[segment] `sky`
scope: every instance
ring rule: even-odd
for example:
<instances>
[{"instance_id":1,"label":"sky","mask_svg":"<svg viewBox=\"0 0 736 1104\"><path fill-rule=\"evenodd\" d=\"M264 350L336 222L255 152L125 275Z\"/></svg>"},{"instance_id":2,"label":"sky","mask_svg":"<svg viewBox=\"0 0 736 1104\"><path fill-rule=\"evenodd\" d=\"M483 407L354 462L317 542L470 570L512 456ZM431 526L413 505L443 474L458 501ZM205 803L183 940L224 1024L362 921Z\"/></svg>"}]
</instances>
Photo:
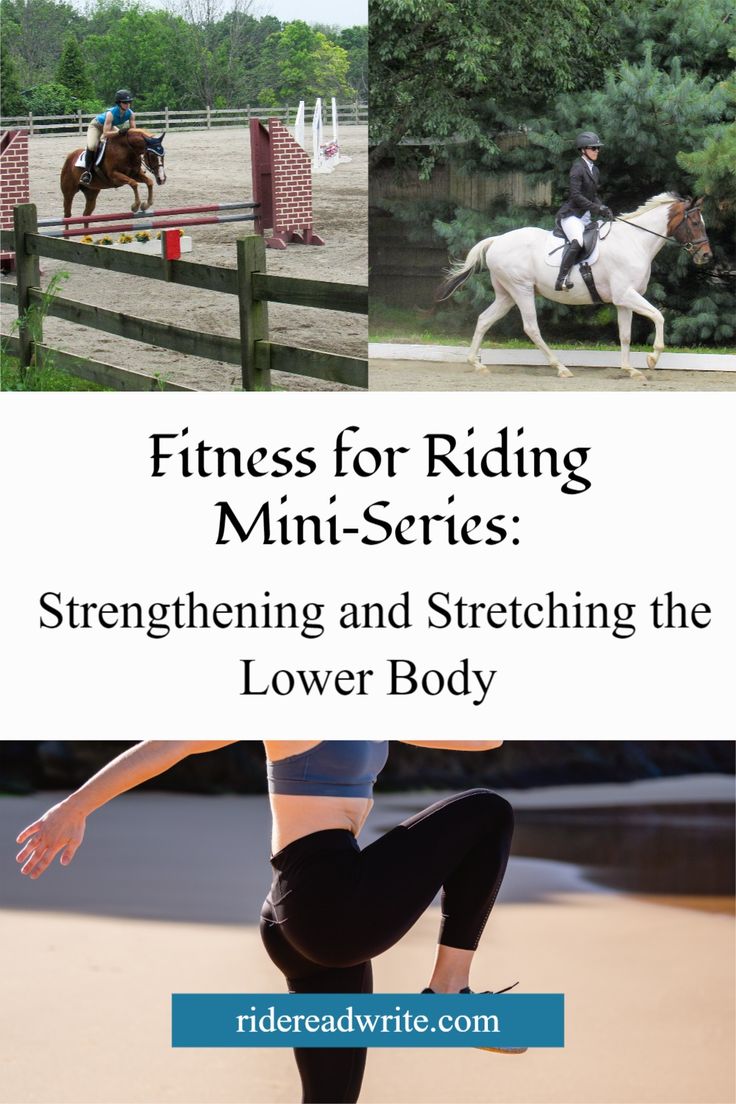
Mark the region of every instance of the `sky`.
<instances>
[{"instance_id":1,"label":"sky","mask_svg":"<svg viewBox=\"0 0 736 1104\"><path fill-rule=\"evenodd\" d=\"M304 0L256 0L254 14L262 15L271 14L283 21L288 21L300 19L308 23L322 23L344 27L368 24L367 0L311 0L305 5Z\"/></svg>"},{"instance_id":2,"label":"sky","mask_svg":"<svg viewBox=\"0 0 736 1104\"><path fill-rule=\"evenodd\" d=\"M260 18L266 15L274 16L283 22L302 20L310 24L320 23L338 27L363 26L368 24L368 0L311 0L307 3L303 0L253 0L249 9L253 17ZM172 4L171 0L142 0L142 5L153 8L177 8L176 0ZM89 5L87 0L66 0L78 10L84 11ZM233 5L231 0L220 0L223 12L229 10Z\"/></svg>"}]
</instances>

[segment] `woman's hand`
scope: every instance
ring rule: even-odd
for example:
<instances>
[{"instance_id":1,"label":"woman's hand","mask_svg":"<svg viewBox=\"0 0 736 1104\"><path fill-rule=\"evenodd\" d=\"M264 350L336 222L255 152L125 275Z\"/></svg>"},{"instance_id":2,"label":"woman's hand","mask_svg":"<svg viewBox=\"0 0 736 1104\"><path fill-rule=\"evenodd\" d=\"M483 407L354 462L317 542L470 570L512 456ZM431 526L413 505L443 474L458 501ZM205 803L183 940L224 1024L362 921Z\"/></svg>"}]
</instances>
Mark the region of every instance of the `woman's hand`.
<instances>
[{"instance_id":1,"label":"woman's hand","mask_svg":"<svg viewBox=\"0 0 736 1104\"><path fill-rule=\"evenodd\" d=\"M35 880L49 867L58 853L62 851L60 863L65 866L69 864L83 840L86 821L86 816L80 811L73 808L67 801L63 801L50 809L39 819L22 830L15 842L25 845L16 857L16 861L22 864L21 873Z\"/></svg>"}]
</instances>

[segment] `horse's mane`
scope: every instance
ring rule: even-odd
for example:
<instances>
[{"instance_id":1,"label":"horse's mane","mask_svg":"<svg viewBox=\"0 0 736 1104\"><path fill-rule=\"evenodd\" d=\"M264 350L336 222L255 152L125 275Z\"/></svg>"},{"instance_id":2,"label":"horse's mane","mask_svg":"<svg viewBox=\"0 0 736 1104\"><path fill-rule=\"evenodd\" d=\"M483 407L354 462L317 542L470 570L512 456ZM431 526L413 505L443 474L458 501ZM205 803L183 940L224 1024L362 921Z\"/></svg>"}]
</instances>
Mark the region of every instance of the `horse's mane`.
<instances>
[{"instance_id":1,"label":"horse's mane","mask_svg":"<svg viewBox=\"0 0 736 1104\"><path fill-rule=\"evenodd\" d=\"M632 212L622 214L618 217L624 220L631 220L651 210L664 204L670 204L674 202L680 201L684 198L673 192L664 192L650 198Z\"/></svg>"},{"instance_id":2,"label":"horse's mane","mask_svg":"<svg viewBox=\"0 0 736 1104\"><path fill-rule=\"evenodd\" d=\"M130 137L141 137L146 138L154 136L148 131L141 128L131 128L126 131L118 132L109 135L108 140L124 142Z\"/></svg>"}]
</instances>

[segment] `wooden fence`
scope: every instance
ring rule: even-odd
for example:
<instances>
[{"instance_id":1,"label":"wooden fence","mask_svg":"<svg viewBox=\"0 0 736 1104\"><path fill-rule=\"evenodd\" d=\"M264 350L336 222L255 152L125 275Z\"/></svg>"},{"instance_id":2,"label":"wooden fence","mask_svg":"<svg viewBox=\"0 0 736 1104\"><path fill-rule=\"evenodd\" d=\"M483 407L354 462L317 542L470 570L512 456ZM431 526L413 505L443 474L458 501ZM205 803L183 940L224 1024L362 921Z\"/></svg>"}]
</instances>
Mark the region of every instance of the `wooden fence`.
<instances>
[{"instance_id":1,"label":"wooden fence","mask_svg":"<svg viewBox=\"0 0 736 1104\"><path fill-rule=\"evenodd\" d=\"M3 345L20 359L22 375L32 365L52 361L55 366L77 376L119 390L193 391L197 389L53 349L43 343L42 335L29 324L29 309L46 307L46 314L122 337L197 357L241 366L242 389L249 391L270 390L272 370L365 388L368 382L368 360L268 341L267 302L279 302L299 306L368 315L368 288L364 285L351 285L266 274L264 238L254 234L237 241L237 269L160 258L45 236L39 233L36 206L27 203L14 208L14 230L0 232L0 250L16 252L17 284L2 284L3 299L18 306L18 337L3 335ZM46 301L41 289L39 257L43 257L238 296L240 338L200 332L56 296Z\"/></svg>"},{"instance_id":2,"label":"wooden fence","mask_svg":"<svg viewBox=\"0 0 736 1104\"><path fill-rule=\"evenodd\" d=\"M246 105L235 109L215 109L204 107L196 110L176 111L165 108L159 111L136 110L136 123L143 128L157 133L162 130L187 129L210 129L218 127L248 127L251 119L267 120L274 117L287 126L294 124L299 105L286 105L277 108ZM80 112L70 115L35 115L31 113L13 117L1 117L0 130L26 128L32 136L53 136L67 134L85 134L93 114ZM368 124L368 104L354 103L337 105L338 124L349 125ZM323 104L323 115L326 128L331 124L331 111L325 111ZM309 122L314 105L308 105L306 113Z\"/></svg>"}]
</instances>

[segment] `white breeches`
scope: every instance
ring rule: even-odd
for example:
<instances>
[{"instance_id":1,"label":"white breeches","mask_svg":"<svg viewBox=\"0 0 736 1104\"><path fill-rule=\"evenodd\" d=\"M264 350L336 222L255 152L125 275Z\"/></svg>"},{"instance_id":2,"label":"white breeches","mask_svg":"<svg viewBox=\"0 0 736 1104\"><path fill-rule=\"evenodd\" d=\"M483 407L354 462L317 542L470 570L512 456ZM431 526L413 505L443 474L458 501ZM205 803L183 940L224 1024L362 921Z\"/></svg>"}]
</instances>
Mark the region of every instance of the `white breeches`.
<instances>
[{"instance_id":1,"label":"white breeches","mask_svg":"<svg viewBox=\"0 0 736 1104\"><path fill-rule=\"evenodd\" d=\"M583 241L583 235L585 228L591 223L591 216L589 211L586 211L581 218L573 215L560 219L560 225L570 241L576 240L582 247Z\"/></svg>"}]
</instances>

